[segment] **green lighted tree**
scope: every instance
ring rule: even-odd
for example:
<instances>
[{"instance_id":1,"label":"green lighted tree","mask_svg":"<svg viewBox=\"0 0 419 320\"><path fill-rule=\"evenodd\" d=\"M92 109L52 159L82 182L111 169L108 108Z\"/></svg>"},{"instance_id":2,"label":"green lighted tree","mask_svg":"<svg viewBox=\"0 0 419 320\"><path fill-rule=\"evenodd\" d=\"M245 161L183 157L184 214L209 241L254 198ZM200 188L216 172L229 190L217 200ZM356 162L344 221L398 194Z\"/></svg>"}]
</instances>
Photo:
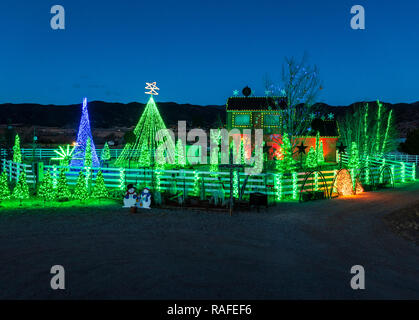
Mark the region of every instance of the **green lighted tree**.
<instances>
[{"instance_id":1,"label":"green lighted tree","mask_svg":"<svg viewBox=\"0 0 419 320\"><path fill-rule=\"evenodd\" d=\"M109 193L106 187L104 177L102 173L102 171L98 171L94 188L93 187L92 197L95 198L105 198L109 197Z\"/></svg>"},{"instance_id":2,"label":"green lighted tree","mask_svg":"<svg viewBox=\"0 0 419 320\"><path fill-rule=\"evenodd\" d=\"M215 130L210 130L211 147L210 154L210 172L211 170L213 176L214 176L218 175L214 172L219 172L219 151L220 149L219 144L221 137L221 132L220 128Z\"/></svg>"},{"instance_id":3,"label":"green lighted tree","mask_svg":"<svg viewBox=\"0 0 419 320\"><path fill-rule=\"evenodd\" d=\"M282 136L281 153L280 160L279 158L276 162L276 168L278 172L282 173L291 172L295 171L296 167L296 162L294 158L293 157L293 148L290 141L289 137L287 133L284 133L283 138Z\"/></svg>"},{"instance_id":4,"label":"green lighted tree","mask_svg":"<svg viewBox=\"0 0 419 320\"><path fill-rule=\"evenodd\" d=\"M368 103L355 106L346 112L345 116L338 120L339 127L342 143L347 146L351 146L352 142L356 142L362 160L367 156L379 156L396 149L398 141L398 134L395 125L393 111L388 109L378 100L376 104Z\"/></svg>"},{"instance_id":5,"label":"green lighted tree","mask_svg":"<svg viewBox=\"0 0 419 320\"><path fill-rule=\"evenodd\" d=\"M350 152L349 158L348 167L352 169L360 168L360 160L358 148L356 142L352 142Z\"/></svg>"},{"instance_id":6,"label":"green lighted tree","mask_svg":"<svg viewBox=\"0 0 419 320\"><path fill-rule=\"evenodd\" d=\"M305 163L306 168L310 169L314 169L318 166L317 161L317 157L316 152L313 147L310 147L309 151L306 158Z\"/></svg>"},{"instance_id":7,"label":"green lighted tree","mask_svg":"<svg viewBox=\"0 0 419 320\"><path fill-rule=\"evenodd\" d=\"M151 164L151 153L146 143L144 143L141 147L141 152L139 160L139 163L141 167L149 167Z\"/></svg>"},{"instance_id":8,"label":"green lighted tree","mask_svg":"<svg viewBox=\"0 0 419 320\"><path fill-rule=\"evenodd\" d=\"M46 201L50 201L55 199L55 192L53 184L53 181L49 169L44 175L43 179L39 188L38 191L37 195Z\"/></svg>"},{"instance_id":9,"label":"green lighted tree","mask_svg":"<svg viewBox=\"0 0 419 320\"><path fill-rule=\"evenodd\" d=\"M7 175L5 171L3 171L0 177L0 201L10 199L10 188L9 190Z\"/></svg>"},{"instance_id":10,"label":"green lighted tree","mask_svg":"<svg viewBox=\"0 0 419 320\"><path fill-rule=\"evenodd\" d=\"M56 196L57 200L62 201L68 200L71 196L71 193L69 189L66 175L66 171L63 167L60 171L59 175L55 192L56 192Z\"/></svg>"},{"instance_id":11,"label":"green lighted tree","mask_svg":"<svg viewBox=\"0 0 419 320\"><path fill-rule=\"evenodd\" d=\"M185 149L183 145L182 139L178 139L176 145L176 150L175 157L176 165L181 168L183 168L186 166Z\"/></svg>"},{"instance_id":12,"label":"green lighted tree","mask_svg":"<svg viewBox=\"0 0 419 320\"><path fill-rule=\"evenodd\" d=\"M84 162L84 166L87 167L91 167L92 165L92 153L91 142L90 138L88 138L86 144L85 157Z\"/></svg>"},{"instance_id":13,"label":"green lighted tree","mask_svg":"<svg viewBox=\"0 0 419 320\"><path fill-rule=\"evenodd\" d=\"M18 199L22 200L30 198L29 197L29 188L27 183L26 172L25 170L22 170L20 174L17 182L12 194L13 199Z\"/></svg>"},{"instance_id":14,"label":"green lighted tree","mask_svg":"<svg viewBox=\"0 0 419 320\"><path fill-rule=\"evenodd\" d=\"M17 163L21 163L22 162L22 158L20 144L20 139L19 135L16 135L15 138L15 143L13 147L13 162Z\"/></svg>"},{"instance_id":15,"label":"green lighted tree","mask_svg":"<svg viewBox=\"0 0 419 320\"><path fill-rule=\"evenodd\" d=\"M86 184L86 177L83 171L84 170L80 170L77 181L74 191L73 196L74 199L78 199L81 202L88 199L89 197L88 190Z\"/></svg>"},{"instance_id":16,"label":"green lighted tree","mask_svg":"<svg viewBox=\"0 0 419 320\"><path fill-rule=\"evenodd\" d=\"M321 133L317 132L316 137L316 152L317 162L318 164L322 164L324 161L324 154L323 143L320 139L320 134Z\"/></svg>"},{"instance_id":17,"label":"green lighted tree","mask_svg":"<svg viewBox=\"0 0 419 320\"><path fill-rule=\"evenodd\" d=\"M106 161L110 160L111 156L110 154L110 150L109 146L107 142L105 142L105 144L102 150L101 155L101 159L102 161Z\"/></svg>"},{"instance_id":18,"label":"green lighted tree","mask_svg":"<svg viewBox=\"0 0 419 320\"><path fill-rule=\"evenodd\" d=\"M173 163L175 159L175 143L171 137L164 130L166 126L161 116L153 97L151 96L134 130L135 139L135 143L127 143L122 152L115 163L118 166L124 167L129 165L133 166L140 165L140 159L142 152L143 145L145 144L153 157L158 145L158 141L165 141L167 146L167 157L170 163Z\"/></svg>"}]
</instances>

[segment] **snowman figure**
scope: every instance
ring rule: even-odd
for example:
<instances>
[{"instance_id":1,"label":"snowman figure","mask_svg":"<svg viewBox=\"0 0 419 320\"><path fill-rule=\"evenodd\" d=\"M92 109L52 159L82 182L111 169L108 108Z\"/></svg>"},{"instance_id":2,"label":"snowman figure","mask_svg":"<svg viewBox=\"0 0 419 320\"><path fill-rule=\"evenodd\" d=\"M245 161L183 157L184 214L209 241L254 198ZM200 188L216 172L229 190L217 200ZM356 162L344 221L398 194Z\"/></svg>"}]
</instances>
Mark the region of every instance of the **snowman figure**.
<instances>
[{"instance_id":1,"label":"snowman figure","mask_svg":"<svg viewBox=\"0 0 419 320\"><path fill-rule=\"evenodd\" d=\"M124 204L124 206L122 207L127 208L132 207L136 205L137 197L138 199L135 187L131 184L130 183L127 187L127 190L123 200Z\"/></svg>"},{"instance_id":2,"label":"snowman figure","mask_svg":"<svg viewBox=\"0 0 419 320\"><path fill-rule=\"evenodd\" d=\"M150 209L151 199L151 194L149 189L145 187L137 200L137 205L139 208L146 209Z\"/></svg>"}]
</instances>

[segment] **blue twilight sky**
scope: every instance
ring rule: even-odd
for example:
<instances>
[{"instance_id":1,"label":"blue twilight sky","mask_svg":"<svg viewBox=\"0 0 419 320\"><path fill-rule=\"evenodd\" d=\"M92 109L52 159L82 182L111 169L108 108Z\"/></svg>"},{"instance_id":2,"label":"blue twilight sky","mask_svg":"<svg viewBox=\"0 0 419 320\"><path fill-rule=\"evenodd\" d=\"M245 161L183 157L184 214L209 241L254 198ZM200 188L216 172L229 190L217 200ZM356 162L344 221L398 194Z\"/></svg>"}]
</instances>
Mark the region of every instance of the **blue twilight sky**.
<instances>
[{"instance_id":1,"label":"blue twilight sky","mask_svg":"<svg viewBox=\"0 0 419 320\"><path fill-rule=\"evenodd\" d=\"M413 102L419 100L419 1L415 0L350 0L286 0L241 0L144 1L54 0L1 0L0 7L1 47L0 52L0 102L30 102L48 104L69 104L81 102L83 95L92 100L119 102L145 101L144 82L156 81L161 90L157 101L200 104L223 104L234 89L241 89L247 85L263 96L263 77L267 72L273 80L280 79L281 65L285 56L301 57L305 51L309 54L309 62L318 65L324 85L319 100L333 105L345 105L356 101L378 99L388 102ZM50 7L55 4L62 4L66 11L66 29L55 31L50 28ZM366 12L366 30L351 30L350 25L350 7L357 4L363 5Z\"/></svg>"}]
</instances>

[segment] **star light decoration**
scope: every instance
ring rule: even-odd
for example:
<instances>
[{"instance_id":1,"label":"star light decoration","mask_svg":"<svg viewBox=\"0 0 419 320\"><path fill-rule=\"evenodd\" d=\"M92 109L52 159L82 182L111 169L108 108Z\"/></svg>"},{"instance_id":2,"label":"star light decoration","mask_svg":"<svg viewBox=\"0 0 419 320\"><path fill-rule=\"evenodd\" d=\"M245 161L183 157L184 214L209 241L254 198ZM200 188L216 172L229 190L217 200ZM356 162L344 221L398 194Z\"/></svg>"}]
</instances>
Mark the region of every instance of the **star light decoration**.
<instances>
[{"instance_id":1,"label":"star light decoration","mask_svg":"<svg viewBox=\"0 0 419 320\"><path fill-rule=\"evenodd\" d=\"M150 91L145 92L145 94L156 95L158 95L158 92L155 90L161 90L156 86L156 82L148 83L146 81L146 85L145 89L150 90Z\"/></svg>"},{"instance_id":2,"label":"star light decoration","mask_svg":"<svg viewBox=\"0 0 419 320\"><path fill-rule=\"evenodd\" d=\"M297 145L298 150L298 154L306 154L305 149L309 146L304 145L304 144L302 141L301 143L298 147Z\"/></svg>"},{"instance_id":3,"label":"star light decoration","mask_svg":"<svg viewBox=\"0 0 419 320\"><path fill-rule=\"evenodd\" d=\"M342 142L341 141L339 146L337 146L338 152L340 154L344 153L346 152L346 148L348 147L344 146Z\"/></svg>"},{"instance_id":4,"label":"star light decoration","mask_svg":"<svg viewBox=\"0 0 419 320\"><path fill-rule=\"evenodd\" d=\"M334 118L334 114L333 113L329 113L327 117L328 117L329 120L333 120Z\"/></svg>"},{"instance_id":5,"label":"star light decoration","mask_svg":"<svg viewBox=\"0 0 419 320\"><path fill-rule=\"evenodd\" d=\"M233 96L238 96L239 94L239 90L233 90Z\"/></svg>"}]
</instances>

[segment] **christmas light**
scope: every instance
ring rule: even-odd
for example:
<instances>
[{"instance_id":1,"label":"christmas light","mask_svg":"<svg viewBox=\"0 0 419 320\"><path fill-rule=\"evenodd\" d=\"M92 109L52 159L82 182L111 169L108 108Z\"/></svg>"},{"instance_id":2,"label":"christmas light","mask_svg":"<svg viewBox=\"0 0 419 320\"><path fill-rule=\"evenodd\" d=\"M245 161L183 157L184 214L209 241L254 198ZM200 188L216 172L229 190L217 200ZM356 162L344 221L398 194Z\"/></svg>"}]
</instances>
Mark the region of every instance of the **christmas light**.
<instances>
[{"instance_id":1,"label":"christmas light","mask_svg":"<svg viewBox=\"0 0 419 320\"><path fill-rule=\"evenodd\" d=\"M182 139L178 139L176 145L175 162L180 168L184 168L186 164L185 153L185 149L182 142Z\"/></svg>"},{"instance_id":2,"label":"christmas light","mask_svg":"<svg viewBox=\"0 0 419 320\"><path fill-rule=\"evenodd\" d=\"M19 175L19 177L15 187L12 193L12 198L21 200L25 199L29 199L29 189L26 178L26 170L24 169Z\"/></svg>"},{"instance_id":3,"label":"christmas light","mask_svg":"<svg viewBox=\"0 0 419 320\"><path fill-rule=\"evenodd\" d=\"M104 177L102 173L103 172L99 170L96 177L95 185L93 189L92 196L92 198L105 198L109 197L109 193L107 189L106 188Z\"/></svg>"},{"instance_id":4,"label":"christmas light","mask_svg":"<svg viewBox=\"0 0 419 320\"><path fill-rule=\"evenodd\" d=\"M71 197L71 193L69 189L65 172L65 168L62 168L60 171L57 183L56 189L56 196L57 200L62 200L60 201L67 200Z\"/></svg>"},{"instance_id":5,"label":"christmas light","mask_svg":"<svg viewBox=\"0 0 419 320\"><path fill-rule=\"evenodd\" d=\"M51 160L59 160L61 166L69 166L70 162L72 159L74 155L75 147L73 147L70 151L70 145L67 145L65 151L62 146L59 146L59 150L54 150L54 151L58 156L59 157L51 158Z\"/></svg>"},{"instance_id":6,"label":"christmas light","mask_svg":"<svg viewBox=\"0 0 419 320\"><path fill-rule=\"evenodd\" d=\"M80 170L79 173L75 189L72 197L75 199L80 200L81 203L89 198L88 190L86 186L86 178L83 172L83 170Z\"/></svg>"},{"instance_id":7,"label":"christmas light","mask_svg":"<svg viewBox=\"0 0 419 320\"><path fill-rule=\"evenodd\" d=\"M19 135L16 135L15 138L15 142L13 148L13 162L17 163L21 163L22 161L21 151L20 144L20 139Z\"/></svg>"},{"instance_id":8,"label":"christmas light","mask_svg":"<svg viewBox=\"0 0 419 320\"><path fill-rule=\"evenodd\" d=\"M280 147L281 154L279 159L276 162L276 170L281 173L291 172L295 171L296 167L296 162L294 158L293 157L293 152L291 143L289 137L287 133L284 133L283 137L282 138L282 143Z\"/></svg>"},{"instance_id":9,"label":"christmas light","mask_svg":"<svg viewBox=\"0 0 419 320\"><path fill-rule=\"evenodd\" d=\"M105 144L102 150L101 155L101 159L102 161L106 161L110 160L111 156L110 154L110 150L109 146L107 142L105 142Z\"/></svg>"},{"instance_id":10,"label":"christmas light","mask_svg":"<svg viewBox=\"0 0 419 320\"><path fill-rule=\"evenodd\" d=\"M153 95L158 95L158 92L155 90L161 90L156 86L156 82L148 83L146 81L146 85L145 89L150 90L150 91L145 92L146 94Z\"/></svg>"},{"instance_id":11,"label":"christmas light","mask_svg":"<svg viewBox=\"0 0 419 320\"><path fill-rule=\"evenodd\" d=\"M90 139L90 147L91 152L89 152L87 156L92 158L87 161L91 162L91 166L95 167L99 167L99 161L97 156L95 147L91 131L90 124L89 116L87 106L87 98L83 99L82 113L78 133L76 147L74 152L79 158L71 160L71 166L77 166L81 167L84 165L84 161L86 157L87 143Z\"/></svg>"},{"instance_id":12,"label":"christmas light","mask_svg":"<svg viewBox=\"0 0 419 320\"><path fill-rule=\"evenodd\" d=\"M119 171L120 171L119 184L118 188L123 191L125 191L125 170L124 168L120 168Z\"/></svg>"},{"instance_id":13,"label":"christmas light","mask_svg":"<svg viewBox=\"0 0 419 320\"><path fill-rule=\"evenodd\" d=\"M298 191L298 174L295 172L293 172L292 175L292 181L293 185L292 187L293 195L293 199L295 200L297 199Z\"/></svg>"},{"instance_id":14,"label":"christmas light","mask_svg":"<svg viewBox=\"0 0 419 320\"><path fill-rule=\"evenodd\" d=\"M6 172L4 170L0 176L0 201L10 199L10 190L8 184L8 178Z\"/></svg>"},{"instance_id":15,"label":"christmas light","mask_svg":"<svg viewBox=\"0 0 419 320\"><path fill-rule=\"evenodd\" d=\"M136 138L135 144L127 143L122 152L115 163L118 166L142 166L146 160L143 159L148 158L148 155L143 155L143 150L145 151L149 150L150 158L154 160L154 155L157 149L157 140L161 142L166 139L169 146L167 149L168 151L167 158L175 160L175 143L170 136L164 136L164 133L159 130L167 129L152 96L150 98L134 130Z\"/></svg>"},{"instance_id":16,"label":"christmas light","mask_svg":"<svg viewBox=\"0 0 419 320\"><path fill-rule=\"evenodd\" d=\"M39 187L37 195L45 201L50 201L55 199L55 193L53 181L49 169L45 174L44 172L43 180L41 183L40 187Z\"/></svg>"}]
</instances>

